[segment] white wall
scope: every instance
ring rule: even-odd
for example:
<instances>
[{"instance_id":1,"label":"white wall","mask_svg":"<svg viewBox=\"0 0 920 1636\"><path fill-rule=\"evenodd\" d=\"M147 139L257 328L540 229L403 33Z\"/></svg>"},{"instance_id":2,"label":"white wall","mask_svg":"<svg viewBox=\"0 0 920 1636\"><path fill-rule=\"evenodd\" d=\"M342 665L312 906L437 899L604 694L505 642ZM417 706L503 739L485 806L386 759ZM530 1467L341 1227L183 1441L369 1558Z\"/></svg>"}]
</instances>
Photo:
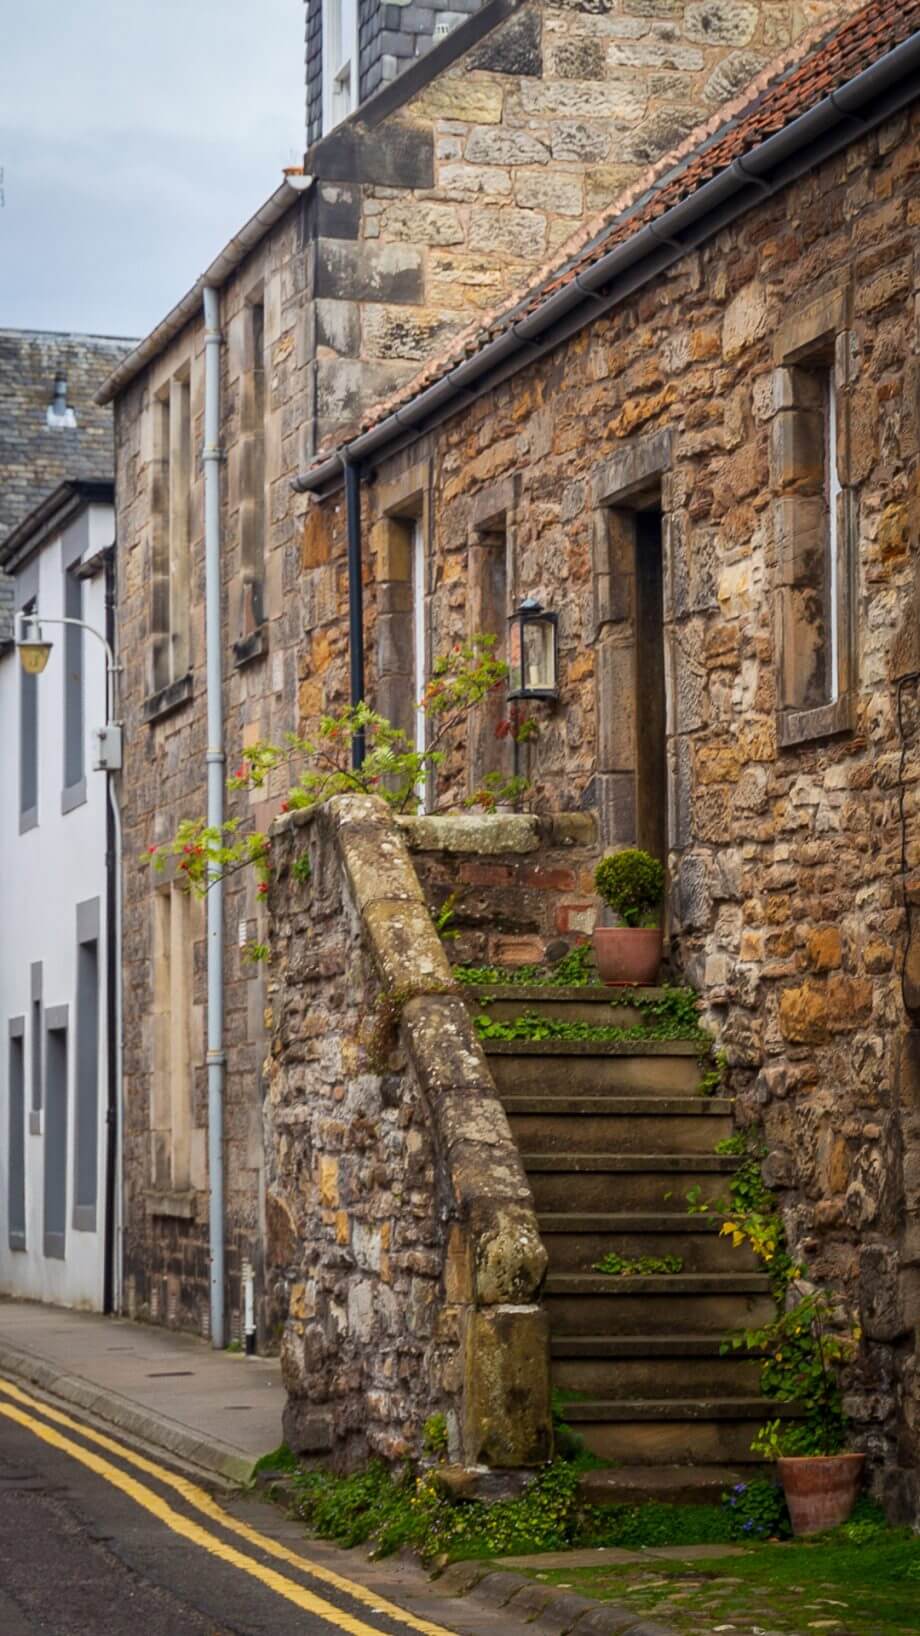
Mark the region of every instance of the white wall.
<instances>
[{"instance_id":1,"label":"white wall","mask_svg":"<svg viewBox=\"0 0 920 1636\"><path fill-rule=\"evenodd\" d=\"M20 834L19 809L20 663L14 651L0 657L0 902L0 1292L31 1297L58 1304L102 1307L105 1200L105 1115L108 1084L106 1054L106 775L92 768L92 730L105 720L105 667L103 646L84 634L85 803L62 813L63 761L63 627L48 625L46 634L54 644L47 668L38 680L39 789L37 826ZM68 1006L68 1090L66 1239L64 1260L44 1256L43 1249L44 1130L30 1133L31 1076L30 967L39 960L43 966L43 1007ZM99 1061L96 1231L76 1231L73 1224L75 1143L74 1112L76 1029L77 903L99 898ZM9 1019L25 1016L26 1172L26 1250L12 1250L9 1241L8 1189L9 1171ZM17 576L18 594L38 566L38 612L46 617L63 615L62 537L52 538ZM84 560L114 539L114 514L109 506L87 507L88 539ZM83 619L104 634L104 574L83 581Z\"/></svg>"}]
</instances>

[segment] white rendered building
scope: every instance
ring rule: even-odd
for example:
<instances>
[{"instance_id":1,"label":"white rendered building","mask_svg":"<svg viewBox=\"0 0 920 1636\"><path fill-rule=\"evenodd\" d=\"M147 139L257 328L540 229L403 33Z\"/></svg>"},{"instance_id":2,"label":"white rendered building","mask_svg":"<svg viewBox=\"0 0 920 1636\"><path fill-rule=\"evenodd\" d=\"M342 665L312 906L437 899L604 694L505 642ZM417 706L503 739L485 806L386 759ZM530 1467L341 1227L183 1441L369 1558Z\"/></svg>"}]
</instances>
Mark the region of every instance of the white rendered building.
<instances>
[{"instance_id":1,"label":"white rendered building","mask_svg":"<svg viewBox=\"0 0 920 1636\"><path fill-rule=\"evenodd\" d=\"M110 1027L117 970L112 960L115 864L107 772L94 770L93 731L107 721L105 646L87 631L51 622L75 617L104 636L114 625L114 516L110 481L62 482L0 545L0 570L14 580L16 610L37 611L51 653L43 673L27 676L11 643L0 648L0 746L4 776L0 794L0 1293L101 1310L112 1306L114 1278L115 1086Z\"/></svg>"}]
</instances>

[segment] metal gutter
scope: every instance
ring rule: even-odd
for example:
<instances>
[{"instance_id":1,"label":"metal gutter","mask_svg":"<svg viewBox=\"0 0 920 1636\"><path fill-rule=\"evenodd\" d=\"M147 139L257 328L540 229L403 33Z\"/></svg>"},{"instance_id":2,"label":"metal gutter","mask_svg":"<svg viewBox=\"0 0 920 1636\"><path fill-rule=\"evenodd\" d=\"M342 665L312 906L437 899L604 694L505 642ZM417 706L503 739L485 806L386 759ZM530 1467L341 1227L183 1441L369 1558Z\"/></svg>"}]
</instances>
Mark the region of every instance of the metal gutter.
<instances>
[{"instance_id":1,"label":"metal gutter","mask_svg":"<svg viewBox=\"0 0 920 1636\"><path fill-rule=\"evenodd\" d=\"M340 487L345 465L365 463L406 445L532 361L546 354L597 316L616 305L732 221L885 120L920 95L920 31L729 166L625 242L618 245L526 316L381 421L293 480L294 491L323 495Z\"/></svg>"},{"instance_id":2,"label":"metal gutter","mask_svg":"<svg viewBox=\"0 0 920 1636\"><path fill-rule=\"evenodd\" d=\"M105 381L94 401L102 406L110 403L165 346L192 320L199 316L205 289L220 287L292 205L297 197L312 187L313 177L309 175L286 175L281 185L232 238L196 282L153 331L134 348Z\"/></svg>"}]
</instances>

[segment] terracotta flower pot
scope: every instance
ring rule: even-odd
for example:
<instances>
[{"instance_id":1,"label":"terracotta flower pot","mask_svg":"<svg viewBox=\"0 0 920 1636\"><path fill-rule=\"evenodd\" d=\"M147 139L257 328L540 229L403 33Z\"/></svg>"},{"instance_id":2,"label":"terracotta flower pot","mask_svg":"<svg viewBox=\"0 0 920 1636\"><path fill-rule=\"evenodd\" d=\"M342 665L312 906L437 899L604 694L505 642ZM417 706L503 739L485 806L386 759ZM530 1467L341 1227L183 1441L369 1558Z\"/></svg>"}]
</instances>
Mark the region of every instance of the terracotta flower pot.
<instances>
[{"instance_id":1,"label":"terracotta flower pot","mask_svg":"<svg viewBox=\"0 0 920 1636\"><path fill-rule=\"evenodd\" d=\"M598 970L602 982L608 986L628 986L655 984L662 958L663 933L661 928L597 927L593 934L593 943Z\"/></svg>"},{"instance_id":2,"label":"terracotta flower pot","mask_svg":"<svg viewBox=\"0 0 920 1636\"><path fill-rule=\"evenodd\" d=\"M864 1461L863 1454L848 1453L832 1456L790 1457L779 1458L776 1466L784 1490L794 1534L799 1537L820 1533L841 1525L849 1518L856 1500Z\"/></svg>"}]
</instances>

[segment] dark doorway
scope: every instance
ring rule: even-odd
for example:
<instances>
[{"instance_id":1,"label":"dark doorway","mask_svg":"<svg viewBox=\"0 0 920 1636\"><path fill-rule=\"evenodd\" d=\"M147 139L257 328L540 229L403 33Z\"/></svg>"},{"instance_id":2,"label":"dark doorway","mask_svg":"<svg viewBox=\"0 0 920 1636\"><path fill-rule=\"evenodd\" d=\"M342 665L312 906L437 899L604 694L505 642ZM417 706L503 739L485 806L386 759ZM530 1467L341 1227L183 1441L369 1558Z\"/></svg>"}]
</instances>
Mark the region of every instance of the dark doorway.
<instances>
[{"instance_id":1,"label":"dark doorway","mask_svg":"<svg viewBox=\"0 0 920 1636\"><path fill-rule=\"evenodd\" d=\"M662 516L660 504L636 513L635 591L636 695L636 822L637 844L664 862L667 856L667 813L666 698L664 643Z\"/></svg>"}]
</instances>

